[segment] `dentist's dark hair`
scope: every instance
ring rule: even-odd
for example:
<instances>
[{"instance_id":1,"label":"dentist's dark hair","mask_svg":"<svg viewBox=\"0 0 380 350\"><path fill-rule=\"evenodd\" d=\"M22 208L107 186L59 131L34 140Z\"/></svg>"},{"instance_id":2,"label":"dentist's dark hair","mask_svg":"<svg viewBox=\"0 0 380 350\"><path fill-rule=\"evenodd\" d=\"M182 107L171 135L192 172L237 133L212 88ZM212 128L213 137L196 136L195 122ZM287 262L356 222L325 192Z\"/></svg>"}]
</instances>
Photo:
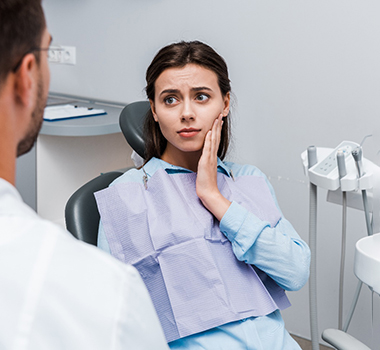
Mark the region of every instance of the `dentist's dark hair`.
<instances>
[{"instance_id":1,"label":"dentist's dark hair","mask_svg":"<svg viewBox=\"0 0 380 350\"><path fill-rule=\"evenodd\" d=\"M43 32L46 26L45 18L41 3L41 0L0 0L0 87L10 72L16 72L21 63L24 56L29 53L33 52L39 64L39 52L33 50L39 47L41 43Z\"/></svg>"},{"instance_id":2,"label":"dentist's dark hair","mask_svg":"<svg viewBox=\"0 0 380 350\"><path fill-rule=\"evenodd\" d=\"M206 44L198 41L192 41L188 42L182 41L163 47L156 55L147 70L146 75L146 93L149 100L154 103L155 101L155 83L158 78L166 69L173 68L181 68L189 64L194 64L203 67L212 71L217 75L219 87L224 98L231 90L227 66L223 58L212 48ZM167 141L161 132L159 125L154 119L152 111L149 110L146 117L144 127L145 153L144 157L146 162L153 157L160 158L164 152L167 144ZM218 157L223 160L227 152L230 138L230 112L227 117L223 119L224 122L222 128L220 145L218 151Z\"/></svg>"}]
</instances>

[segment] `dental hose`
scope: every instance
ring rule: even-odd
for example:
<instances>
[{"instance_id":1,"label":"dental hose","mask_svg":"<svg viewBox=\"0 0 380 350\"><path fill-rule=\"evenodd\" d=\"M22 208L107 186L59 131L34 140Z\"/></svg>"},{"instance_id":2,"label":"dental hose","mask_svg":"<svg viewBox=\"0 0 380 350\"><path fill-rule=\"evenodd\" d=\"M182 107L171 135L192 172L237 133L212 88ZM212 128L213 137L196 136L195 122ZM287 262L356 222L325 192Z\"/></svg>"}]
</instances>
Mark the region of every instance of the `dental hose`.
<instances>
[{"instance_id":1,"label":"dental hose","mask_svg":"<svg viewBox=\"0 0 380 350\"><path fill-rule=\"evenodd\" d=\"M339 300L338 323L338 329L342 331L343 317L343 296L344 276L345 258L346 236L347 214L347 193L342 190L343 203L342 204L342 231L341 254L340 272L339 291ZM339 177L340 180L347 175L344 153L340 149L336 155Z\"/></svg>"},{"instance_id":2,"label":"dental hose","mask_svg":"<svg viewBox=\"0 0 380 350\"><path fill-rule=\"evenodd\" d=\"M366 190L362 190L363 205L365 214L366 225L367 229L367 233L370 237L373 233L373 231L369 213L368 206L367 192Z\"/></svg>"},{"instance_id":3,"label":"dental hose","mask_svg":"<svg viewBox=\"0 0 380 350\"><path fill-rule=\"evenodd\" d=\"M317 292L316 269L317 233L317 186L310 182L310 191L309 214L309 245L311 253L310 273L309 282L309 297L310 303L309 307L310 315L310 324L311 336L312 350L319 350L319 335L318 328L317 305ZM317 163L316 146L310 146L307 151L308 159L308 168L310 168Z\"/></svg>"},{"instance_id":4,"label":"dental hose","mask_svg":"<svg viewBox=\"0 0 380 350\"><path fill-rule=\"evenodd\" d=\"M340 273L339 294L339 310L338 325L338 329L341 330L343 329L342 325L343 321L343 294L344 278L345 256L346 248L345 250L346 244L346 235L347 213L347 196L346 192L343 192L342 219L342 230L341 253Z\"/></svg>"},{"instance_id":5,"label":"dental hose","mask_svg":"<svg viewBox=\"0 0 380 350\"><path fill-rule=\"evenodd\" d=\"M352 155L355 161L358 173L358 178L360 179L363 175L364 177L365 173L363 169L362 160L362 149L361 147L357 147L352 151ZM367 193L365 189L364 190L363 188L362 193L363 204L366 222L367 232L369 236L373 234L368 205Z\"/></svg>"},{"instance_id":6,"label":"dental hose","mask_svg":"<svg viewBox=\"0 0 380 350\"><path fill-rule=\"evenodd\" d=\"M359 279L357 286L353 299L349 313L346 321L342 329L345 333L348 328L352 318L360 294L362 283ZM364 209L367 232L368 236L372 235L373 231L368 207L368 203L367 194L366 190L362 190L363 207ZM363 170L362 163L362 147L358 147L352 151L352 155L355 161L358 173L359 179L365 174Z\"/></svg>"},{"instance_id":7,"label":"dental hose","mask_svg":"<svg viewBox=\"0 0 380 350\"><path fill-rule=\"evenodd\" d=\"M357 286L354 296L348 316L342 330L345 332L347 332L347 330L351 321L353 314L355 310L356 306L360 293L362 285L362 283L359 279Z\"/></svg>"}]
</instances>

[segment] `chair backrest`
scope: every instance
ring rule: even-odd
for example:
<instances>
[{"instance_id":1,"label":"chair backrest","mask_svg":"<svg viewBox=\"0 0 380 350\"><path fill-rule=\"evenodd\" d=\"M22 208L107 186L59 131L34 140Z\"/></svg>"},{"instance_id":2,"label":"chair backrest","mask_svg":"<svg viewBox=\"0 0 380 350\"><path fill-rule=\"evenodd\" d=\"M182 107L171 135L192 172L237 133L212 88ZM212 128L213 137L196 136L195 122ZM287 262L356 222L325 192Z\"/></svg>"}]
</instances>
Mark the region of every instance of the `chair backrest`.
<instances>
[{"instance_id":1,"label":"chair backrest","mask_svg":"<svg viewBox=\"0 0 380 350\"><path fill-rule=\"evenodd\" d=\"M94 192L98 191L107 187L111 182L123 173L119 171L114 171L102 174L95 178L85 184L72 194L67 203L65 209L65 217L67 230L80 240L97 246L98 229L100 217L97 207L94 195Z\"/></svg>"},{"instance_id":2,"label":"chair backrest","mask_svg":"<svg viewBox=\"0 0 380 350\"><path fill-rule=\"evenodd\" d=\"M137 153L143 158L144 158L145 145L143 137L143 126L146 115L150 108L149 101L139 101L128 104L123 110L120 115L119 122L122 132L128 143L132 148Z\"/></svg>"},{"instance_id":3,"label":"chair backrest","mask_svg":"<svg viewBox=\"0 0 380 350\"><path fill-rule=\"evenodd\" d=\"M122 174L122 172L114 171L100 175L88 182L71 195L65 207L65 217L67 230L80 240L97 246L98 228L100 217L97 207L94 192L98 191L107 187L111 182ZM143 135L143 126L146 114L150 108L149 101L138 101L127 105L121 112L119 120L120 126L124 136L131 147L142 157L144 156L145 146Z\"/></svg>"}]
</instances>

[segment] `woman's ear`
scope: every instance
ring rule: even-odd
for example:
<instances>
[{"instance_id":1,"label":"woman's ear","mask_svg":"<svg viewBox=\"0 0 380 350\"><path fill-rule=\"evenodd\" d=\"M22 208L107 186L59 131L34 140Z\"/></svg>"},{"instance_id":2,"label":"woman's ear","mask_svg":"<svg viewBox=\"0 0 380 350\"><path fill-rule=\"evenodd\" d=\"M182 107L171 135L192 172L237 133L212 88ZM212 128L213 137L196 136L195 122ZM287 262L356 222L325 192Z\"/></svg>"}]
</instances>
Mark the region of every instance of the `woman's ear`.
<instances>
[{"instance_id":1,"label":"woman's ear","mask_svg":"<svg viewBox=\"0 0 380 350\"><path fill-rule=\"evenodd\" d=\"M149 100L152 113L153 117L156 122L158 122L158 120L155 110L154 102L153 100Z\"/></svg>"},{"instance_id":2,"label":"woman's ear","mask_svg":"<svg viewBox=\"0 0 380 350\"><path fill-rule=\"evenodd\" d=\"M224 98L224 107L222 113L224 118L225 117L228 115L230 108L230 92L227 92L226 96Z\"/></svg>"},{"instance_id":3,"label":"woman's ear","mask_svg":"<svg viewBox=\"0 0 380 350\"><path fill-rule=\"evenodd\" d=\"M16 101L22 104L27 107L31 106L34 102L34 90L38 84L37 65L36 59L33 53L25 55L18 70L14 73L15 75L15 91Z\"/></svg>"}]
</instances>

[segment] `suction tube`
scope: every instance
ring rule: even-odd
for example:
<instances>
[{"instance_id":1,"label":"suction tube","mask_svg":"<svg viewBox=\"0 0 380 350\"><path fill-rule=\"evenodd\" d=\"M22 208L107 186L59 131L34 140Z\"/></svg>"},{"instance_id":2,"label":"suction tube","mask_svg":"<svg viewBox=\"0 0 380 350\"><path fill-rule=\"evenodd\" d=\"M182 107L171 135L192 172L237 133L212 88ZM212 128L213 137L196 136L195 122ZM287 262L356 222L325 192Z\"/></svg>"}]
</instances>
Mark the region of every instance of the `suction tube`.
<instances>
[{"instance_id":1,"label":"suction tube","mask_svg":"<svg viewBox=\"0 0 380 350\"><path fill-rule=\"evenodd\" d=\"M360 293L362 285L362 283L359 279L357 286L349 312L347 318L343 327L343 331L346 332L347 332L348 328L352 318L353 314L355 310Z\"/></svg>"},{"instance_id":2,"label":"suction tube","mask_svg":"<svg viewBox=\"0 0 380 350\"><path fill-rule=\"evenodd\" d=\"M344 190L342 193L343 200L342 209L342 231L341 254L340 272L339 293L339 301L338 324L338 329L342 331L343 325L343 297L344 275L345 260L346 244L346 235L347 213L347 195ZM347 175L346 167L345 162L345 157L342 151L338 151L337 156L337 161L339 176L340 179Z\"/></svg>"},{"instance_id":3,"label":"suction tube","mask_svg":"<svg viewBox=\"0 0 380 350\"><path fill-rule=\"evenodd\" d=\"M369 213L368 204L367 194L366 190L362 190L362 194L364 211L365 215L367 230L368 235L372 235L373 233L372 226ZM352 151L352 155L355 161L358 172L358 175L359 179L364 175L365 175L362 164L362 149L361 147L357 147Z\"/></svg>"},{"instance_id":4,"label":"suction tube","mask_svg":"<svg viewBox=\"0 0 380 350\"><path fill-rule=\"evenodd\" d=\"M342 216L342 230L341 253L340 273L339 292L339 308L338 325L338 329L341 330L343 329L343 303L344 277L345 263L346 241L346 235L347 213L347 201L346 192L343 192Z\"/></svg>"},{"instance_id":5,"label":"suction tube","mask_svg":"<svg viewBox=\"0 0 380 350\"><path fill-rule=\"evenodd\" d=\"M346 332L348 328L355 310L356 306L360 293L362 285L362 281L358 281L357 287L355 292L350 310L346 321L343 327L343 331ZM373 230L371 222L369 213L368 204L367 194L366 190L362 190L362 194L363 204L366 222L367 232L368 236L373 234ZM358 173L358 178L362 177L365 173L362 166L362 147L357 147L352 151L352 155L355 161Z\"/></svg>"},{"instance_id":6,"label":"suction tube","mask_svg":"<svg viewBox=\"0 0 380 350\"><path fill-rule=\"evenodd\" d=\"M310 302L309 306L310 310L310 324L311 334L312 350L319 350L319 336L318 327L317 304L317 293L316 270L316 261L317 241L316 243L317 233L317 186L311 183L310 184L310 191L309 214L309 245L311 253L310 278L309 279L309 298ZM308 168L310 168L317 163L316 146L310 146L307 151L308 157Z\"/></svg>"}]
</instances>

